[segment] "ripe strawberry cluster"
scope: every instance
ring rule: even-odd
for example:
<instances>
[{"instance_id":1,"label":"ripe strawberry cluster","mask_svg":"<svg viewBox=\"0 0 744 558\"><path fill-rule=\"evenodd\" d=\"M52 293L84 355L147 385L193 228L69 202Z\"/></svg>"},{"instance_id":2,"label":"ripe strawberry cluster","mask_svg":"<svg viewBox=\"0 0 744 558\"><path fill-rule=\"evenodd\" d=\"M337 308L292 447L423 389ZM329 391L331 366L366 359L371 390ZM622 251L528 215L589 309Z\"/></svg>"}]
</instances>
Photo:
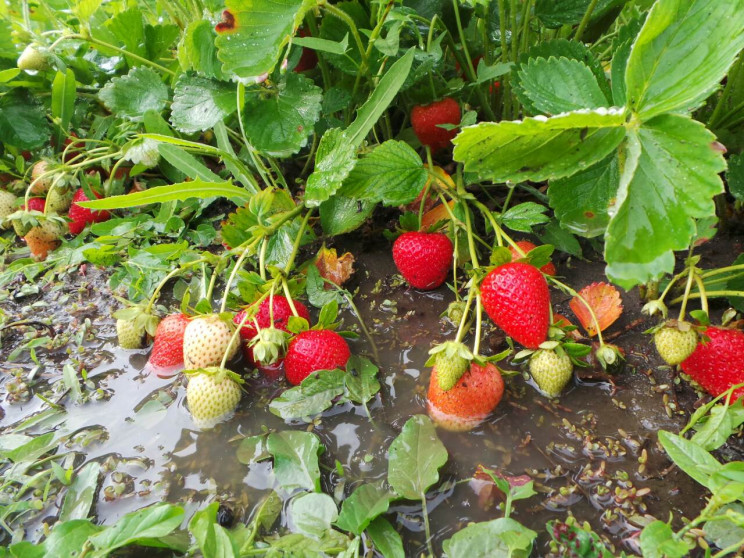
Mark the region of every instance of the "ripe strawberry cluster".
<instances>
[{"instance_id":1,"label":"ripe strawberry cluster","mask_svg":"<svg viewBox=\"0 0 744 558\"><path fill-rule=\"evenodd\" d=\"M547 341L550 324L550 294L544 274L555 275L556 271L552 261L539 269L523 261L513 261L496 267L489 272L480 284L480 293L484 309L491 320L516 342L533 351L529 365L532 377L542 392L551 397L558 396L572 377L573 365L571 358L557 347L539 348ZM497 367L491 363L479 364L460 342L448 342L433 350L431 362L433 366L427 399L429 414L440 426L453 430L468 430L481 423L500 402L504 389L503 381ZM393 259L399 271L410 286L423 290L435 289L443 284L453 265L454 250L451 240L443 233L405 232L397 238L393 246ZM521 260L537 246L522 240L512 248L512 260Z\"/></svg>"},{"instance_id":2,"label":"ripe strawberry cluster","mask_svg":"<svg viewBox=\"0 0 744 558\"><path fill-rule=\"evenodd\" d=\"M168 315L158 324L148 365L149 370L161 377L171 377L185 367L188 376L187 399L189 409L196 425L203 428L208 428L228 418L236 409L241 397L241 376L226 368L226 364L236 357L241 348L245 359L251 368L256 368L272 380L276 380L284 368L286 380L295 386L317 370L344 368L350 356L349 344L337 333L328 329L311 329L292 335L289 330L290 318L295 315L309 321L310 315L306 307L298 301L290 301L281 295L273 295L231 316L214 314L191 317L181 313ZM123 347L127 340L120 335L119 340Z\"/></svg>"},{"instance_id":3,"label":"ripe strawberry cluster","mask_svg":"<svg viewBox=\"0 0 744 558\"><path fill-rule=\"evenodd\" d=\"M58 247L66 231L73 235L79 235L87 225L107 220L112 215L107 211L96 211L80 207L79 202L90 201L84 190L73 186L63 171L55 172L46 161L39 161L32 168L30 179L30 196L26 204L9 190L0 189L0 223L12 224L17 236L24 239L33 257L38 260L44 260L50 252ZM94 191L95 195L100 199L101 195Z\"/></svg>"}]
</instances>

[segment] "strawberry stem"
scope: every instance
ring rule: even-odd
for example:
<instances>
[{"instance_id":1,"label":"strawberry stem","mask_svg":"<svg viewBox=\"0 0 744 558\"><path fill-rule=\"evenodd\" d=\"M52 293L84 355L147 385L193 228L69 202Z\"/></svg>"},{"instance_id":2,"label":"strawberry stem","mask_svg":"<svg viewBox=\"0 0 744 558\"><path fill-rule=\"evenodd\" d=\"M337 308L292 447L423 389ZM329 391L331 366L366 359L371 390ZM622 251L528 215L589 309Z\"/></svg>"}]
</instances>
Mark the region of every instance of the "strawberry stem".
<instances>
[{"instance_id":1,"label":"strawberry stem","mask_svg":"<svg viewBox=\"0 0 744 558\"><path fill-rule=\"evenodd\" d=\"M236 276L238 271L242 266L243 262L247 256L251 248L251 245L247 245L244 249L236 262L234 267L231 273L225 286L220 308L220 313L225 312L228 296L234 280Z\"/></svg>"},{"instance_id":2,"label":"strawberry stem","mask_svg":"<svg viewBox=\"0 0 744 558\"><path fill-rule=\"evenodd\" d=\"M479 292L476 297L476 323L475 338L473 346L473 355L478 356L481 338L482 326L482 305L481 296Z\"/></svg>"},{"instance_id":3,"label":"strawberry stem","mask_svg":"<svg viewBox=\"0 0 744 558\"><path fill-rule=\"evenodd\" d=\"M425 494L422 494L421 498L422 508L422 516L423 514L426 541L428 552L430 557L435 557L433 550L431 533L428 512L428 507Z\"/></svg>"},{"instance_id":4,"label":"strawberry stem","mask_svg":"<svg viewBox=\"0 0 744 558\"><path fill-rule=\"evenodd\" d=\"M709 314L709 310L708 303L705 285L697 272L694 276L694 278L700 294L701 303L701 307L703 311L707 314Z\"/></svg>"},{"instance_id":5,"label":"strawberry stem","mask_svg":"<svg viewBox=\"0 0 744 558\"><path fill-rule=\"evenodd\" d=\"M467 321L468 317L469 310L472 302L473 294L475 290L475 287L471 285L469 289L465 307L460 321L456 335L455 342L461 342L464 335L466 329L465 325Z\"/></svg>"},{"instance_id":6,"label":"strawberry stem","mask_svg":"<svg viewBox=\"0 0 744 558\"><path fill-rule=\"evenodd\" d=\"M682 303L679 314L678 321L683 321L685 315L687 304L690 294L691 289L695 274L695 271L693 267L690 266L684 294L682 298Z\"/></svg>"}]
</instances>

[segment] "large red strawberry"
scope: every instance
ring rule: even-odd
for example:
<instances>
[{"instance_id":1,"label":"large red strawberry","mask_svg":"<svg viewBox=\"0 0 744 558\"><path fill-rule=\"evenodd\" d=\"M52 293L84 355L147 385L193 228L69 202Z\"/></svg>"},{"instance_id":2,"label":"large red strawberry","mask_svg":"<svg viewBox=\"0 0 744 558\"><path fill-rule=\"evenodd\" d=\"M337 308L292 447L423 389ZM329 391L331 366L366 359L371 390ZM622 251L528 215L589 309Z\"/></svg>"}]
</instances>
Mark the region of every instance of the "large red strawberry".
<instances>
[{"instance_id":1,"label":"large red strawberry","mask_svg":"<svg viewBox=\"0 0 744 558\"><path fill-rule=\"evenodd\" d=\"M522 259L528 255L532 250L536 248L536 245L529 241L524 240L516 242L516 245L521 249L524 254L524 256L517 251L513 246L509 247L513 260L517 260ZM556 275L556 270L555 266L552 262L548 262L539 269L547 275L554 276Z\"/></svg>"},{"instance_id":2,"label":"large red strawberry","mask_svg":"<svg viewBox=\"0 0 744 558\"><path fill-rule=\"evenodd\" d=\"M436 367L432 369L427 399L427 411L432 420L444 429L455 431L464 431L472 429L481 423L495 408L499 403L504 393L504 382L498 369L493 363L487 363L484 367L475 363L471 363L470 367L451 389L445 391L441 388Z\"/></svg>"},{"instance_id":3,"label":"large red strawberry","mask_svg":"<svg viewBox=\"0 0 744 558\"><path fill-rule=\"evenodd\" d=\"M161 377L167 377L173 375L184 362L183 353L183 346L184 332L189 322L189 316L179 313L166 316L158 325L152 351L148 363L149 369Z\"/></svg>"},{"instance_id":4,"label":"large red strawberry","mask_svg":"<svg viewBox=\"0 0 744 558\"><path fill-rule=\"evenodd\" d=\"M264 299L261 303L257 312L254 316L260 329L267 328L272 326L271 314L273 308L273 326L283 331L288 331L287 326L289 319L294 315L288 300L284 296L278 295L273 295L273 303L270 302L270 297ZM247 341L252 339L256 336L257 332L253 318L251 318L241 327L240 334L242 338ZM299 316L309 321L310 317L309 312L303 304L295 300L292 300ZM241 310L234 316L234 322L237 327L244 319L246 314L246 310Z\"/></svg>"},{"instance_id":5,"label":"large red strawberry","mask_svg":"<svg viewBox=\"0 0 744 558\"><path fill-rule=\"evenodd\" d=\"M744 382L744 331L710 326L705 331L703 335L709 338L709 341L699 343L693 353L681 363L681 369L713 396L718 396L734 385ZM740 388L734 391L733 399L738 399L744 395L744 388Z\"/></svg>"},{"instance_id":6,"label":"large red strawberry","mask_svg":"<svg viewBox=\"0 0 744 558\"><path fill-rule=\"evenodd\" d=\"M449 238L441 233L406 232L398 237L393 246L393 259L398 269L408 283L416 289L429 290L439 287L445 280L452 264L453 246Z\"/></svg>"},{"instance_id":7,"label":"large red strawberry","mask_svg":"<svg viewBox=\"0 0 744 558\"><path fill-rule=\"evenodd\" d=\"M97 211L81 207L78 202L90 201L81 187L74 195L72 204L70 207L68 215L71 221L68 225L71 233L76 235L80 233L88 223L93 223L102 222L108 220L112 215L106 210ZM103 197L95 192L97 199Z\"/></svg>"},{"instance_id":8,"label":"large red strawberry","mask_svg":"<svg viewBox=\"0 0 744 558\"><path fill-rule=\"evenodd\" d=\"M459 125L461 120L460 106L453 98L446 98L424 106L414 106L411 113L411 121L414 132L421 143L429 147L434 151L447 147L457 133L456 129L448 130L438 126L442 124Z\"/></svg>"},{"instance_id":9,"label":"large red strawberry","mask_svg":"<svg viewBox=\"0 0 744 558\"><path fill-rule=\"evenodd\" d=\"M310 374L318 370L344 368L350 356L350 350L345 340L336 332L329 330L308 330L297 335L290 342L284 362L286 378L292 385L298 385Z\"/></svg>"},{"instance_id":10,"label":"large red strawberry","mask_svg":"<svg viewBox=\"0 0 744 558\"><path fill-rule=\"evenodd\" d=\"M484 309L495 324L516 341L528 348L535 349L546 340L549 327L550 311L550 297L547 283L541 272L533 266L525 263L513 262L499 266L487 274L482 283L481 292Z\"/></svg>"}]
</instances>

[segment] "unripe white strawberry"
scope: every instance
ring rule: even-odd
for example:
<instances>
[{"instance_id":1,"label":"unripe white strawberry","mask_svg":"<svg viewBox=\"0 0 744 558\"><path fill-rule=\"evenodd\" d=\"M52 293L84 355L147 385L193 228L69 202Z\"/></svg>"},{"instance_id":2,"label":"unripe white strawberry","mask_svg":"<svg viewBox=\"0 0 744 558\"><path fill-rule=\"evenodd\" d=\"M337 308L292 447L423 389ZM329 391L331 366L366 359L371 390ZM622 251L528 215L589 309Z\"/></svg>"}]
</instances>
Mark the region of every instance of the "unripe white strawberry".
<instances>
[{"instance_id":1,"label":"unripe white strawberry","mask_svg":"<svg viewBox=\"0 0 744 558\"><path fill-rule=\"evenodd\" d=\"M238 405L241 397L241 389L238 383L241 379L236 374L224 368L216 367L210 367L190 373L186 392L188 407L195 424L200 428L211 428L216 424L228 418Z\"/></svg>"},{"instance_id":2,"label":"unripe white strawberry","mask_svg":"<svg viewBox=\"0 0 744 558\"><path fill-rule=\"evenodd\" d=\"M232 339L234 331L234 325L230 322L223 320L217 315L207 315L192 320L185 329L184 336L184 364L187 369L205 368L209 366L218 365L222 362L223 356L227 353L227 360L233 358L239 349L239 337Z\"/></svg>"},{"instance_id":3,"label":"unripe white strawberry","mask_svg":"<svg viewBox=\"0 0 744 558\"><path fill-rule=\"evenodd\" d=\"M539 349L531 357L529 363L529 369L532 376L540 389L549 397L558 397L566 385L572 377L573 369L573 364L569 356L563 351L558 352L552 349Z\"/></svg>"},{"instance_id":4,"label":"unripe white strawberry","mask_svg":"<svg viewBox=\"0 0 744 558\"><path fill-rule=\"evenodd\" d=\"M56 186L50 190L46 198L46 211L52 213L63 214L70 208L75 190L66 186Z\"/></svg>"},{"instance_id":5,"label":"unripe white strawberry","mask_svg":"<svg viewBox=\"0 0 744 558\"><path fill-rule=\"evenodd\" d=\"M40 159L32 168L31 173L31 194L38 195L46 193L49 189L53 181L54 177L51 173L47 174L50 169L49 162Z\"/></svg>"},{"instance_id":6,"label":"unripe white strawberry","mask_svg":"<svg viewBox=\"0 0 744 558\"><path fill-rule=\"evenodd\" d=\"M698 342L698 333L687 324L684 325L680 324L680 327L667 325L656 331L654 335L654 343L659 354L666 363L672 366L678 365L688 358L693 352L697 346Z\"/></svg>"},{"instance_id":7,"label":"unripe white strawberry","mask_svg":"<svg viewBox=\"0 0 744 558\"><path fill-rule=\"evenodd\" d=\"M121 348L128 349L137 349L142 348L145 330L136 326L133 320L117 319L116 326L118 342Z\"/></svg>"},{"instance_id":8,"label":"unripe white strawberry","mask_svg":"<svg viewBox=\"0 0 744 558\"><path fill-rule=\"evenodd\" d=\"M17 199L15 195L11 193L4 190L0 190L0 222L7 216L16 211L15 203ZM0 228L8 228L9 225L3 225L0 223Z\"/></svg>"}]
</instances>

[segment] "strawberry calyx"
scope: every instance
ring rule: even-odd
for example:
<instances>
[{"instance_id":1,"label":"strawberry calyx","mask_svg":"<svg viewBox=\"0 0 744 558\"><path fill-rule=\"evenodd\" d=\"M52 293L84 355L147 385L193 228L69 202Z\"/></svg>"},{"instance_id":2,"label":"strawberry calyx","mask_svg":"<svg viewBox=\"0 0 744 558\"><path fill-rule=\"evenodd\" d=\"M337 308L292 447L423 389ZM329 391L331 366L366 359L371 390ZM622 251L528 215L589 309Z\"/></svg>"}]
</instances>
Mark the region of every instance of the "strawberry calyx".
<instances>
[{"instance_id":1,"label":"strawberry calyx","mask_svg":"<svg viewBox=\"0 0 744 558\"><path fill-rule=\"evenodd\" d=\"M265 365L271 365L277 362L286 351L289 334L275 327L260 328L257 334L248 342L253 351L253 357L255 361Z\"/></svg>"},{"instance_id":2,"label":"strawberry calyx","mask_svg":"<svg viewBox=\"0 0 744 558\"><path fill-rule=\"evenodd\" d=\"M245 380L238 374L226 368L215 366L211 366L209 367L186 370L182 372L187 376L191 377L203 374L213 377L216 383L220 383L227 379L231 380L239 384L244 384Z\"/></svg>"},{"instance_id":3,"label":"strawberry calyx","mask_svg":"<svg viewBox=\"0 0 744 558\"><path fill-rule=\"evenodd\" d=\"M475 356L471 352L463 343L457 341L449 341L436 346L429 351L430 357L426 364L437 368L439 386L443 391L447 391L452 388L468 369Z\"/></svg>"}]
</instances>

